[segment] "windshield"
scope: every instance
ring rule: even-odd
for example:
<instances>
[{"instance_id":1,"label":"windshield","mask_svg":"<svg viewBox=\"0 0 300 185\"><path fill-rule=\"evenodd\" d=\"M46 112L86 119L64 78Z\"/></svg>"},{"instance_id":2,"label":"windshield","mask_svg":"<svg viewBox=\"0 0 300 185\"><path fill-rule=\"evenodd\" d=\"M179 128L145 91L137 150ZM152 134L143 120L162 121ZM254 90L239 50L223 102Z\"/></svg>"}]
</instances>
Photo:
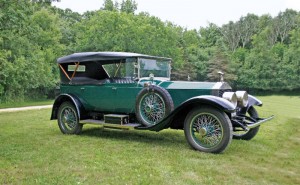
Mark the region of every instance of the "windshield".
<instances>
[{"instance_id":1,"label":"windshield","mask_svg":"<svg viewBox=\"0 0 300 185\"><path fill-rule=\"evenodd\" d=\"M111 77L119 77L123 78L128 77L134 77L134 67L136 60L137 59L129 58L125 60L127 61L121 61L118 63L116 63L104 64L103 67L110 78Z\"/></svg>"},{"instance_id":2,"label":"windshield","mask_svg":"<svg viewBox=\"0 0 300 185\"><path fill-rule=\"evenodd\" d=\"M149 77L151 73L152 75L153 73L154 77L161 77L170 78L170 60L166 60L152 59L139 58L140 70L140 78L145 77Z\"/></svg>"}]
</instances>

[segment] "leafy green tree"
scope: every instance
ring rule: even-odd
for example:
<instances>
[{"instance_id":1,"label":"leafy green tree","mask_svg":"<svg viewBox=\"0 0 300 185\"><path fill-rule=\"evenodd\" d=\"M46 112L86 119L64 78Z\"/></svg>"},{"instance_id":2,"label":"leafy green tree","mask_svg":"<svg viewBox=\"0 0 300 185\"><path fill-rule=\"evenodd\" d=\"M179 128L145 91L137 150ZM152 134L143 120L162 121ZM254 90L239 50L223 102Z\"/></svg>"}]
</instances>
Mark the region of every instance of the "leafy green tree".
<instances>
[{"instance_id":1,"label":"leafy green tree","mask_svg":"<svg viewBox=\"0 0 300 185\"><path fill-rule=\"evenodd\" d=\"M124 13L105 11L99 11L89 19L86 19L76 25L77 32L76 39L76 51L126 51L144 53L155 55L163 55L168 57L177 58L177 34L171 26L166 26L162 21L155 17L151 17L146 15L136 15Z\"/></svg>"},{"instance_id":2,"label":"leafy green tree","mask_svg":"<svg viewBox=\"0 0 300 185\"><path fill-rule=\"evenodd\" d=\"M240 34L240 42L242 43L242 47L245 48L247 44L249 44L251 40L252 36L258 32L258 16L257 16L253 14L247 14L247 16L243 17L242 16L238 22Z\"/></svg>"},{"instance_id":3,"label":"leafy green tree","mask_svg":"<svg viewBox=\"0 0 300 185\"><path fill-rule=\"evenodd\" d=\"M118 9L118 3L117 2L115 3L114 4L113 0L105 0L103 4L103 8L101 8L102 10L113 11L117 11Z\"/></svg>"},{"instance_id":4,"label":"leafy green tree","mask_svg":"<svg viewBox=\"0 0 300 185\"><path fill-rule=\"evenodd\" d=\"M50 12L56 15L57 15L59 20L55 20L57 25L58 25L59 33L60 31L61 37L60 44L64 46L65 49L67 49L67 52L70 53L74 51L73 48L74 43L75 45L76 25L77 23L81 22L82 19L85 18L86 14L82 15L69 9L67 9L63 10L55 7L51 7Z\"/></svg>"},{"instance_id":5,"label":"leafy green tree","mask_svg":"<svg viewBox=\"0 0 300 185\"><path fill-rule=\"evenodd\" d=\"M2 101L21 100L25 97L33 97L37 95L42 96L46 96L44 93L49 89L53 88L55 84L56 75L54 67L54 61L61 52L61 47L60 43L61 35L59 29L59 21L56 16L50 13L47 9L50 5L39 3L33 3L29 1L24 1L16 2L14 1L8 4L1 2L3 6L2 12L1 23L6 27L1 27L0 36L2 44L0 49L2 61L0 75L1 79L0 86L1 91L0 98Z\"/></svg>"},{"instance_id":6,"label":"leafy green tree","mask_svg":"<svg viewBox=\"0 0 300 185\"><path fill-rule=\"evenodd\" d=\"M293 10L289 9L287 9L283 12L280 12L277 17L278 21L279 20L277 23L279 28L278 33L280 40L281 43L283 43L288 37L291 30L296 27L297 12Z\"/></svg>"},{"instance_id":7,"label":"leafy green tree","mask_svg":"<svg viewBox=\"0 0 300 185\"><path fill-rule=\"evenodd\" d=\"M219 76L218 72L223 72L225 76L224 76L226 81L230 83L233 83L236 79L237 78L235 74L233 73L233 69L231 66L231 62L229 61L229 57L222 47L216 47L213 52L213 54L212 56L208 62L208 70L207 77L209 81L219 81L220 79L220 74Z\"/></svg>"},{"instance_id":8,"label":"leafy green tree","mask_svg":"<svg viewBox=\"0 0 300 185\"><path fill-rule=\"evenodd\" d=\"M31 97L46 96L54 87L58 80L58 69L55 61L58 57L75 52L90 51L124 51L142 53L173 58L173 80L187 80L189 75L190 80L207 80L214 81L219 80L218 70L225 72L225 79L236 87L269 90L294 90L299 89L300 74L299 63L300 13L293 10L288 9L273 18L269 15L257 16L250 13L236 22L230 22L220 27L212 23L197 30L188 30L169 22L164 22L146 12L142 12L135 16L137 5L134 0L123 0L119 6L117 1L105 0L102 8L97 11L89 11L81 15L68 9L64 10L51 6L51 0L31 0L13 1L0 0L0 101L9 101Z\"/></svg>"},{"instance_id":9,"label":"leafy green tree","mask_svg":"<svg viewBox=\"0 0 300 185\"><path fill-rule=\"evenodd\" d=\"M201 27L199 31L200 37L200 47L205 48L207 48L215 46L222 36L221 30L216 24L210 23L209 23L208 27Z\"/></svg>"},{"instance_id":10,"label":"leafy green tree","mask_svg":"<svg viewBox=\"0 0 300 185\"><path fill-rule=\"evenodd\" d=\"M188 75L190 80L206 80L207 67L207 63L209 59L208 52L207 54L207 49L201 47L201 41L202 38L200 34L197 30L186 30L186 29L182 31L182 37L180 41L182 50L183 52L183 57L184 65L180 70L180 71L177 75L177 77L181 80L186 80L187 78L187 73Z\"/></svg>"},{"instance_id":11,"label":"leafy green tree","mask_svg":"<svg viewBox=\"0 0 300 185\"><path fill-rule=\"evenodd\" d=\"M289 36L289 32L296 27L297 23L297 12L293 10L288 9L284 12L280 12L274 19L271 19L267 25L266 29L264 30L266 33L268 41L270 46L273 46L276 42L280 42L282 43L287 40Z\"/></svg>"},{"instance_id":12,"label":"leafy green tree","mask_svg":"<svg viewBox=\"0 0 300 185\"><path fill-rule=\"evenodd\" d=\"M281 81L277 78L278 64L280 61L279 57L273 53L267 42L263 39L262 35L253 37L253 48L250 53L246 55L245 61L241 68L241 72L239 75L239 83L241 87L254 89L273 90L277 90Z\"/></svg>"},{"instance_id":13,"label":"leafy green tree","mask_svg":"<svg viewBox=\"0 0 300 185\"><path fill-rule=\"evenodd\" d=\"M223 39L228 46L228 47L231 51L235 51L236 49L239 45L240 40L241 36L241 33L239 29L239 23L235 23L231 21L227 24L222 26L221 32L223 36Z\"/></svg>"},{"instance_id":14,"label":"leafy green tree","mask_svg":"<svg viewBox=\"0 0 300 185\"><path fill-rule=\"evenodd\" d=\"M122 0L121 5L120 11L122 12L134 14L137 9L137 3L133 0Z\"/></svg>"},{"instance_id":15,"label":"leafy green tree","mask_svg":"<svg viewBox=\"0 0 300 185\"><path fill-rule=\"evenodd\" d=\"M291 34L291 42L290 46L286 52L284 54L282 64L280 67L280 72L279 76L283 78L281 80L285 82L283 87L281 88L291 90L300 89L300 38L300 30L299 28L297 29L292 31Z\"/></svg>"}]
</instances>

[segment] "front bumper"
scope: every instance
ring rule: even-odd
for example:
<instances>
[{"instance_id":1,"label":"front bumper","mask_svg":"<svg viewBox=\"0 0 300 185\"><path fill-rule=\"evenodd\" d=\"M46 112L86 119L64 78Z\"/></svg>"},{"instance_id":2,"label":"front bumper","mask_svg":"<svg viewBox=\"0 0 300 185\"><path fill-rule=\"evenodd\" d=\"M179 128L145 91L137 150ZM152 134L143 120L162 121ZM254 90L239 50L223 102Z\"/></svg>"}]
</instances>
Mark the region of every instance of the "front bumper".
<instances>
[{"instance_id":1,"label":"front bumper","mask_svg":"<svg viewBox=\"0 0 300 185\"><path fill-rule=\"evenodd\" d=\"M248 131L253 128L260 126L261 124L271 120L274 118L274 115L271 116L267 118L259 118L255 119L248 117L244 116L246 117L237 116L233 117L232 121L231 119L234 128L240 127L241 128L245 131Z\"/></svg>"},{"instance_id":2,"label":"front bumper","mask_svg":"<svg viewBox=\"0 0 300 185\"><path fill-rule=\"evenodd\" d=\"M274 118L274 115L271 116L267 118L259 118L258 117L257 122L250 122L246 121L247 127L251 129L252 128L254 128L261 125L263 123L269 121Z\"/></svg>"}]
</instances>

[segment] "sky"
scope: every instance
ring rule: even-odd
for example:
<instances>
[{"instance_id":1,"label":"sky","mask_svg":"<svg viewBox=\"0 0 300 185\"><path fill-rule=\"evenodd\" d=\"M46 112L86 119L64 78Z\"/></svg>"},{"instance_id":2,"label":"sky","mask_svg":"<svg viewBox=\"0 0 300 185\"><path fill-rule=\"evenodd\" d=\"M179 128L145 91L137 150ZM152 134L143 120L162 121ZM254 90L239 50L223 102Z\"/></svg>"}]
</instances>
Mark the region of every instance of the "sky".
<instances>
[{"instance_id":1,"label":"sky","mask_svg":"<svg viewBox=\"0 0 300 185\"><path fill-rule=\"evenodd\" d=\"M158 17L163 21L169 21L177 25L190 29L198 29L201 27L206 27L209 23L213 23L219 26L226 24L230 21L237 21L241 16L245 16L249 13L253 13L260 16L264 14L268 14L274 17L281 11L285 11L286 8L297 10L295 11L300 11L300 0L134 0L138 5L137 13L142 12L148 12L150 15ZM87 11L97 10L102 7L104 0L62 0L59 2L51 3L55 6L64 9L68 8L76 12L83 13ZM122 0L118 0L120 3Z\"/></svg>"}]
</instances>

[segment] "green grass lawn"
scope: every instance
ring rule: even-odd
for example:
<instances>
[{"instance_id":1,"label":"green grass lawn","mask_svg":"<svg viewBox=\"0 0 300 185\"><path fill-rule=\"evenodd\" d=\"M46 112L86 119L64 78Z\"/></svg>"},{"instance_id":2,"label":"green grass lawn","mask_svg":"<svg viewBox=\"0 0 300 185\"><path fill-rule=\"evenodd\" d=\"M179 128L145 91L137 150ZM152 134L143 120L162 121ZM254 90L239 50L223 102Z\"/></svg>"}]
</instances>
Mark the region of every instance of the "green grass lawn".
<instances>
[{"instance_id":1,"label":"green grass lawn","mask_svg":"<svg viewBox=\"0 0 300 185\"><path fill-rule=\"evenodd\" d=\"M266 184L300 184L300 112L299 108L300 102L300 96L266 96L260 98L265 105L257 110L264 116L275 115L275 119L263 125L257 136L252 141L242 141L234 140L224 153L216 155L198 152L190 148L185 139L183 131L169 130L164 130L160 132L140 131L128 131L104 129L96 126L84 126L82 134L78 136L61 134L55 121L49 121L50 109L0 114L0 184L171 184Z\"/></svg>"}]
</instances>

